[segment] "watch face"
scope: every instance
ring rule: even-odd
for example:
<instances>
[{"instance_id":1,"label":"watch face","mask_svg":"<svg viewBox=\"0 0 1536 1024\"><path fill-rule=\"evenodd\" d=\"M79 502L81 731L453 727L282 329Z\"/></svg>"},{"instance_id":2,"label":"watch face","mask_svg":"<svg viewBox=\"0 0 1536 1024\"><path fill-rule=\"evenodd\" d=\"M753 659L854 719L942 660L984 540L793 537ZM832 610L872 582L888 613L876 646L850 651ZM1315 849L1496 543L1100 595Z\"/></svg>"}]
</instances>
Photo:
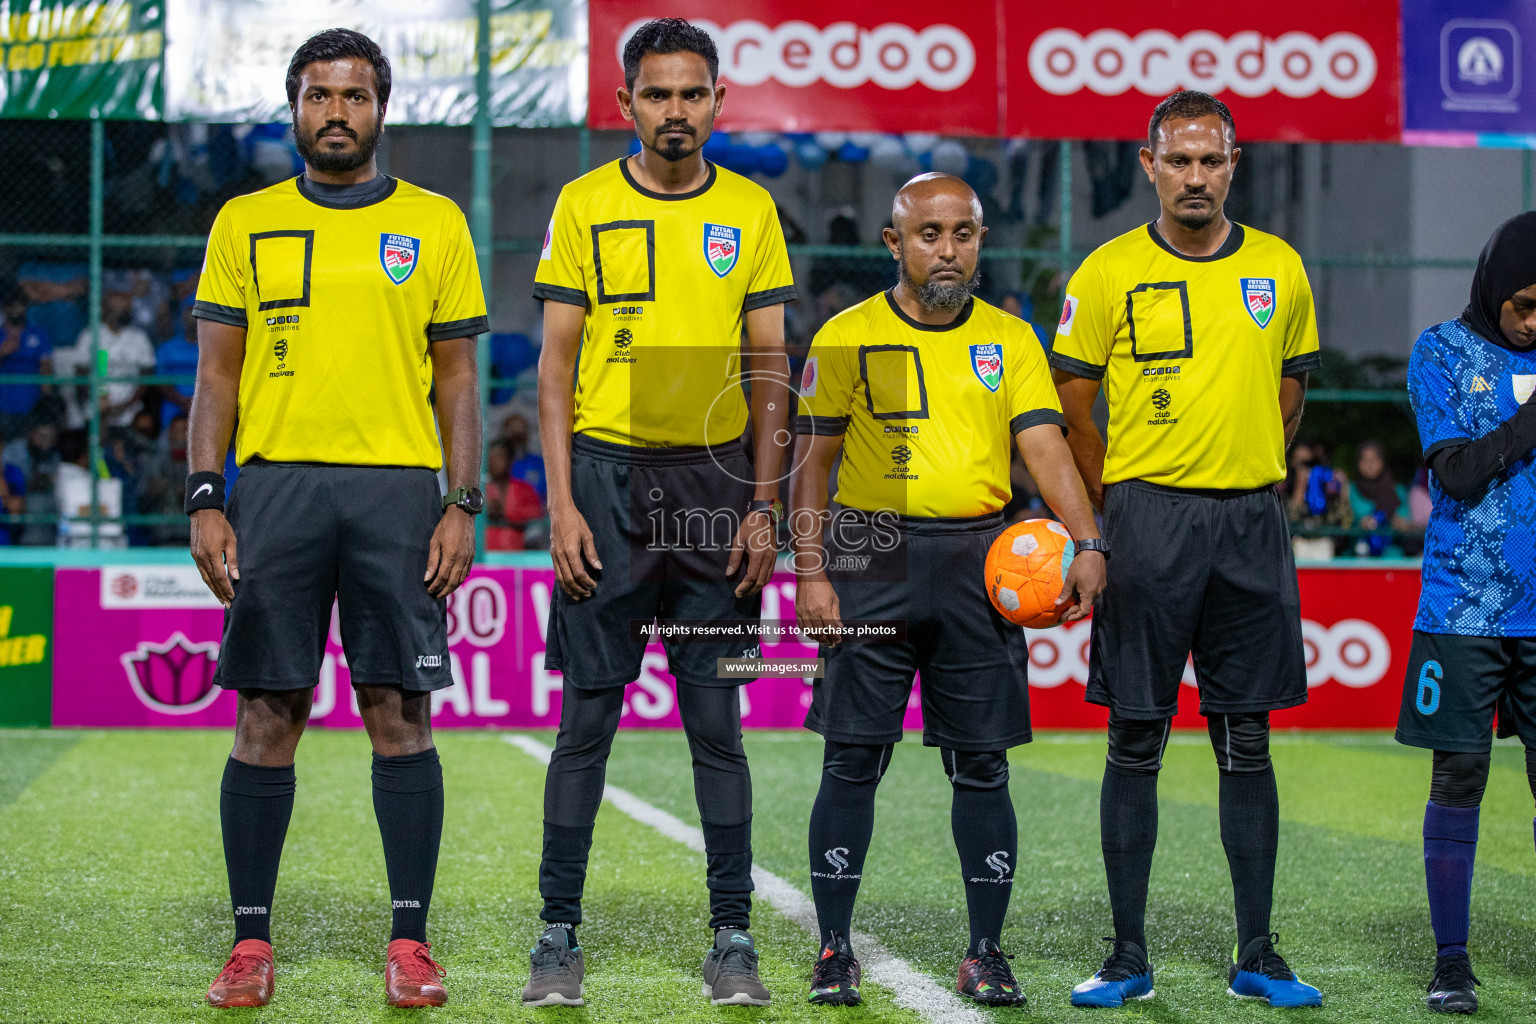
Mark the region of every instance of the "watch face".
<instances>
[{"instance_id":1,"label":"watch face","mask_svg":"<svg viewBox=\"0 0 1536 1024\"><path fill-rule=\"evenodd\" d=\"M483 492L477 488L469 488L460 503L464 506L466 511L477 514L483 510L485 500Z\"/></svg>"}]
</instances>

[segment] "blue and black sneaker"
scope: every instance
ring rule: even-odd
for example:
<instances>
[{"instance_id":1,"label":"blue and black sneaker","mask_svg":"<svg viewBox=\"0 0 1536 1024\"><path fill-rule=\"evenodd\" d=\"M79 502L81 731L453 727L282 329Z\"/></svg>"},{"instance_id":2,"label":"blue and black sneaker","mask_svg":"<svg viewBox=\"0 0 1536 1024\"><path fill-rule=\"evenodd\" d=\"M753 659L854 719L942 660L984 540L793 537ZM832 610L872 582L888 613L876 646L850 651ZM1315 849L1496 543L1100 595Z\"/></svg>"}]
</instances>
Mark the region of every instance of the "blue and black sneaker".
<instances>
[{"instance_id":1,"label":"blue and black sneaker","mask_svg":"<svg viewBox=\"0 0 1536 1024\"><path fill-rule=\"evenodd\" d=\"M1072 989L1071 1000L1072 1006L1109 1008L1123 1006L1128 1000L1148 1000L1154 997L1153 970L1142 947L1134 942L1106 937L1105 941L1114 943L1112 952L1096 975Z\"/></svg>"},{"instance_id":2,"label":"blue and black sneaker","mask_svg":"<svg viewBox=\"0 0 1536 1024\"><path fill-rule=\"evenodd\" d=\"M1322 996L1318 989L1299 980L1273 946L1279 937L1277 933L1251 939L1241 953L1234 947L1234 961L1229 968L1229 994L1238 998L1263 1000L1273 1007L1314 1007L1322 1005Z\"/></svg>"},{"instance_id":3,"label":"blue and black sneaker","mask_svg":"<svg viewBox=\"0 0 1536 1024\"><path fill-rule=\"evenodd\" d=\"M1437 957L1433 979L1428 988L1427 1006L1432 1011L1443 1013L1474 1014L1478 1009L1478 999L1474 988L1481 983L1472 972L1469 955L1463 953L1454 955Z\"/></svg>"}]
</instances>

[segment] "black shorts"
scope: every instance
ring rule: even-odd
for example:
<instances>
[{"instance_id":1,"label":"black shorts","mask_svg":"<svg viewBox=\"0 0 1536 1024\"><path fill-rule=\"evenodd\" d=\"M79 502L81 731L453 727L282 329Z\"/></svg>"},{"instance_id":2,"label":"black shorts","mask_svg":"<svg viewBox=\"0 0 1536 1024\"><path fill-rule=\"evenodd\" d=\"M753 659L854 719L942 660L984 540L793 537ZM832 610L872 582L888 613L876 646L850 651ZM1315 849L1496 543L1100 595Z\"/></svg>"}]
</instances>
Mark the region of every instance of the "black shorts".
<instances>
[{"instance_id":1,"label":"black shorts","mask_svg":"<svg viewBox=\"0 0 1536 1024\"><path fill-rule=\"evenodd\" d=\"M353 685L392 685L420 692L452 685L446 637L446 603L433 599L424 583L431 538L442 513L437 473L425 468L271 463L253 460L241 468L226 510L236 536L239 579L233 582L234 600L227 610L215 682L229 689L293 690L317 685L334 601L339 607L340 631Z\"/></svg>"},{"instance_id":2,"label":"black shorts","mask_svg":"<svg viewBox=\"0 0 1536 1024\"><path fill-rule=\"evenodd\" d=\"M1471 636L1414 632L1395 737L1405 745L1455 752L1486 753L1491 749L1496 707L1499 736L1518 735L1525 746L1536 747L1536 638Z\"/></svg>"},{"instance_id":3,"label":"black shorts","mask_svg":"<svg viewBox=\"0 0 1536 1024\"><path fill-rule=\"evenodd\" d=\"M1093 618L1087 702L1109 706L1118 717L1161 720L1177 713L1179 685L1190 654L1193 658L1202 715L1268 711L1300 705L1308 699L1298 584L1286 518L1274 488L1227 492L1167 488L1137 480L1107 486L1104 511L1105 533L1111 545L1106 588Z\"/></svg>"},{"instance_id":4,"label":"black shorts","mask_svg":"<svg viewBox=\"0 0 1536 1024\"><path fill-rule=\"evenodd\" d=\"M590 528L602 570L587 569L598 583L593 595L575 602L556 586L547 629L545 667L562 672L568 684L587 690L627 685L640 675L646 640L637 630L656 620L754 624L762 614L760 593L737 598L734 591L745 571L745 558L735 577L726 577L731 547L755 487L752 466L737 442L709 447L645 448L612 443L577 435L573 440L571 482L573 501ZM675 678L694 685L738 687L745 679L718 679L717 658L755 656L759 642L754 638L702 642L664 637L669 670Z\"/></svg>"},{"instance_id":5,"label":"black shorts","mask_svg":"<svg viewBox=\"0 0 1536 1024\"><path fill-rule=\"evenodd\" d=\"M839 645L820 647L826 676L816 680L805 726L834 742L876 745L899 741L915 673L920 673L924 745L987 753L1026 743L1031 739L1027 675L1028 651L1024 630L1001 617L986 595L984 565L991 544L1004 528L1001 513L969 519L900 519L894 546L885 552L851 539L859 534L834 528L827 532L828 575L838 596L842 623L879 621L904 626L904 637L898 641L844 639ZM868 553L871 561L857 569L837 569Z\"/></svg>"}]
</instances>

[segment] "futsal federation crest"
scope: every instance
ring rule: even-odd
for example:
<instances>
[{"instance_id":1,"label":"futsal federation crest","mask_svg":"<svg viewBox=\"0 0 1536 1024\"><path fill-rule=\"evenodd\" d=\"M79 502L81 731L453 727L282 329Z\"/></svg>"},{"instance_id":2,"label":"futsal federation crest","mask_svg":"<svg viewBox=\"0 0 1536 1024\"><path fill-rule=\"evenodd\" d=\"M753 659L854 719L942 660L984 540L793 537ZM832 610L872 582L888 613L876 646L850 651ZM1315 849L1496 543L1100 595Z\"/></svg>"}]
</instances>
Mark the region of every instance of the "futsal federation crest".
<instances>
[{"instance_id":1,"label":"futsal federation crest","mask_svg":"<svg viewBox=\"0 0 1536 1024\"><path fill-rule=\"evenodd\" d=\"M734 267L738 261L741 245L741 229L710 223L704 223L704 247L707 262L714 273L723 279Z\"/></svg>"},{"instance_id":2,"label":"futsal federation crest","mask_svg":"<svg viewBox=\"0 0 1536 1024\"><path fill-rule=\"evenodd\" d=\"M987 345L974 345L969 347L973 371L984 386L991 392L996 392L1001 382L1003 373L1003 364L1001 348L996 343Z\"/></svg>"},{"instance_id":3,"label":"futsal federation crest","mask_svg":"<svg viewBox=\"0 0 1536 1024\"><path fill-rule=\"evenodd\" d=\"M384 270L394 284L398 285L402 284L413 274L418 261L420 245L420 240L413 237L389 233L381 233L380 259Z\"/></svg>"},{"instance_id":4,"label":"futsal federation crest","mask_svg":"<svg viewBox=\"0 0 1536 1024\"><path fill-rule=\"evenodd\" d=\"M1275 307L1276 297L1275 280L1266 278L1245 278L1240 281L1246 308L1256 323L1262 330L1271 321Z\"/></svg>"}]
</instances>

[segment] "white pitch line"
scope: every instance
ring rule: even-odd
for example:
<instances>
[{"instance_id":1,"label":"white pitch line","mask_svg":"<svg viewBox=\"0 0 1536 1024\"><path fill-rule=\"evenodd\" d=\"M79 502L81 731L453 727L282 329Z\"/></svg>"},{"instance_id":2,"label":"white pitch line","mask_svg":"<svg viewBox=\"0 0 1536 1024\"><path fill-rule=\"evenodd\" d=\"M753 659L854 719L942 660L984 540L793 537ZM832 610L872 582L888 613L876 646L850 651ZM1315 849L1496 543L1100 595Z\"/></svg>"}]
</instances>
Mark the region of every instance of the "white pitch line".
<instances>
[{"instance_id":1,"label":"white pitch line","mask_svg":"<svg viewBox=\"0 0 1536 1024\"><path fill-rule=\"evenodd\" d=\"M855 931L850 938L859 953L866 979L892 992L897 1005L916 1013L926 1021L959 1024L984 1024L989 1018L961 1001L959 997L887 949L870 934ZM627 791L611 784L605 786L604 799L628 816L696 852L705 852L703 831ZM809 897L790 882L761 866L754 866L752 874L758 896L818 940L819 929L813 904ZM551 748L527 735L504 735L503 740L547 765L552 752Z\"/></svg>"}]
</instances>

